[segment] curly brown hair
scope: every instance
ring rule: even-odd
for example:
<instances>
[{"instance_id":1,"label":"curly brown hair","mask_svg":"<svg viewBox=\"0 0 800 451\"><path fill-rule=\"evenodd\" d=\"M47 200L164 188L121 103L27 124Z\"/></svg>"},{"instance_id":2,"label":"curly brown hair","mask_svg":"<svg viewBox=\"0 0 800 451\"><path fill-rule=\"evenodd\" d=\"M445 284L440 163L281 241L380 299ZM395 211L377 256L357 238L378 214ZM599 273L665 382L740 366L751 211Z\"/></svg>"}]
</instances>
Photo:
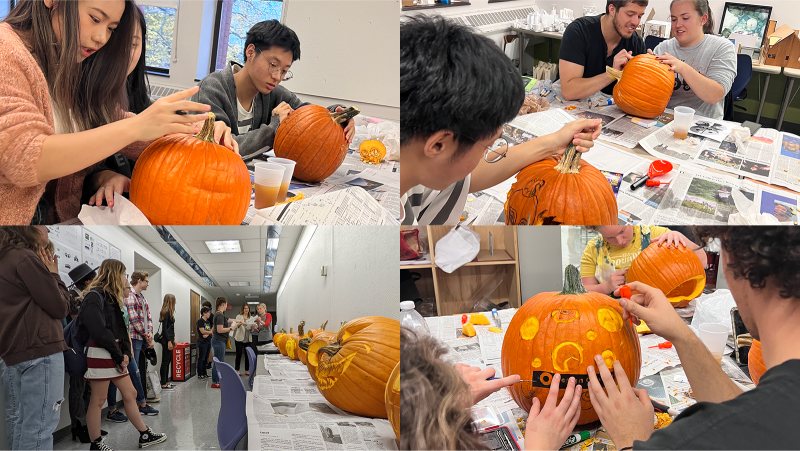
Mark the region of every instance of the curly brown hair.
<instances>
[{"instance_id":1,"label":"curly brown hair","mask_svg":"<svg viewBox=\"0 0 800 451\"><path fill-rule=\"evenodd\" d=\"M39 251L41 247L40 241L41 237L41 232L34 226L2 226L0 229L0 246L5 247L21 247L29 249L35 252Z\"/></svg>"},{"instance_id":2,"label":"curly brown hair","mask_svg":"<svg viewBox=\"0 0 800 451\"><path fill-rule=\"evenodd\" d=\"M730 257L729 267L737 279L746 278L753 289L762 290L768 283L776 285L782 298L800 298L800 228L784 226L695 226L694 230L696 237L702 240L704 244L713 238L719 238L723 249Z\"/></svg>"},{"instance_id":3,"label":"curly brown hair","mask_svg":"<svg viewBox=\"0 0 800 451\"><path fill-rule=\"evenodd\" d=\"M452 364L440 358L448 351L437 339L428 335L418 334L406 328L401 328L401 353L400 370L401 392L401 417L400 450L433 450L437 449L458 450L488 449L471 428L471 416L472 396L468 386L454 368Z\"/></svg>"}]
</instances>

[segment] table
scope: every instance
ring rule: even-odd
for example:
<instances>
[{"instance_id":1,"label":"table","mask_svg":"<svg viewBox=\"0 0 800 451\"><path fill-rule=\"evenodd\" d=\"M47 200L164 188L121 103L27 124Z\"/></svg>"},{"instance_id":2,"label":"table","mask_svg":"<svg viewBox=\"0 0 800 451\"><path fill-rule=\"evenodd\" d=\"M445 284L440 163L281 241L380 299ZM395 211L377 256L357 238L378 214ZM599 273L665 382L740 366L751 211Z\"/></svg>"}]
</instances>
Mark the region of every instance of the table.
<instances>
[{"instance_id":1,"label":"table","mask_svg":"<svg viewBox=\"0 0 800 451\"><path fill-rule=\"evenodd\" d=\"M519 38L519 59L520 63L519 68L520 73L522 73L522 62L526 45L526 36L535 36L548 38L549 54L549 62L552 63L552 39L557 39L559 40L563 39L563 33L542 31L543 32L537 32L529 30L517 28L513 28Z\"/></svg>"},{"instance_id":2,"label":"table","mask_svg":"<svg viewBox=\"0 0 800 451\"><path fill-rule=\"evenodd\" d=\"M752 67L754 72L766 73L767 74L763 91L762 91L757 115L756 122L760 123L761 116L763 107L767 93L768 87L770 81L771 75L778 74L782 71L782 67L763 65L753 63ZM778 130L781 128L778 126Z\"/></svg>"},{"instance_id":3,"label":"table","mask_svg":"<svg viewBox=\"0 0 800 451\"><path fill-rule=\"evenodd\" d=\"M785 113L787 108L790 101L791 93L796 78L800 78L800 70L788 68L784 68L783 73L787 78L787 82L785 87L784 100L780 109L778 120L776 127L779 131L781 129L784 118Z\"/></svg>"}]
</instances>

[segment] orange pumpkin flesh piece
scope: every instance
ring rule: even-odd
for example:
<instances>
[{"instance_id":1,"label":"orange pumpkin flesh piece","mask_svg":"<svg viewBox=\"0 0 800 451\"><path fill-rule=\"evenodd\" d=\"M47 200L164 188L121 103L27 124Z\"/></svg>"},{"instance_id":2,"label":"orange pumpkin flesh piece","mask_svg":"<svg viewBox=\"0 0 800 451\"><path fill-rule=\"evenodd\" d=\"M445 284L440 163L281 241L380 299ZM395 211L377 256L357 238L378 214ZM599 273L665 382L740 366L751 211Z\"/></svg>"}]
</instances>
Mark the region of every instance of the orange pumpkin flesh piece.
<instances>
[{"instance_id":1,"label":"orange pumpkin flesh piece","mask_svg":"<svg viewBox=\"0 0 800 451\"><path fill-rule=\"evenodd\" d=\"M398 363L393 370L386 385L385 394L385 404L388 418L396 435L397 439L400 439L400 388L400 368Z\"/></svg>"},{"instance_id":2,"label":"orange pumpkin flesh piece","mask_svg":"<svg viewBox=\"0 0 800 451\"><path fill-rule=\"evenodd\" d=\"M621 73L610 68L606 69L611 75L619 80L612 91L615 104L626 113L638 117L651 119L661 115L667 107L674 89L675 76L668 66L658 61L654 55L645 54L636 56L628 62Z\"/></svg>"},{"instance_id":3,"label":"orange pumpkin flesh piece","mask_svg":"<svg viewBox=\"0 0 800 451\"><path fill-rule=\"evenodd\" d=\"M241 157L234 152L213 142L214 115L210 112L203 129L196 137L178 134L163 137L150 144L137 161L131 178L130 199L153 225L240 225L245 216L250 203L251 191L250 175Z\"/></svg>"},{"instance_id":4,"label":"orange pumpkin flesh piece","mask_svg":"<svg viewBox=\"0 0 800 451\"><path fill-rule=\"evenodd\" d=\"M669 248L665 245L660 247L656 244L651 244L634 259L627 274L627 281L637 281L661 290L676 309L687 306L691 300L701 295L706 283L705 271L699 258L693 251L680 245L676 248Z\"/></svg>"},{"instance_id":5,"label":"orange pumpkin flesh piece","mask_svg":"<svg viewBox=\"0 0 800 451\"><path fill-rule=\"evenodd\" d=\"M511 187L505 205L505 222L509 225L610 225L618 223L618 211L616 197L608 181L602 173L591 165L580 160L580 154L571 144L561 159L549 158L527 166L517 176L517 180Z\"/></svg>"},{"instance_id":6,"label":"orange pumpkin flesh piece","mask_svg":"<svg viewBox=\"0 0 800 451\"><path fill-rule=\"evenodd\" d=\"M766 368L763 359L761 344L759 340L753 340L748 356L748 368L750 376L756 386L758 384L761 377L766 371Z\"/></svg>"},{"instance_id":7,"label":"orange pumpkin flesh piece","mask_svg":"<svg viewBox=\"0 0 800 451\"><path fill-rule=\"evenodd\" d=\"M619 361L633 386L637 384L641 367L641 351L637 333L630 323L622 320L622 310L614 299L600 293L588 292L582 286L579 270L570 264L566 270L564 288L560 293L553 292L541 293L529 299L515 314L506 330L501 352L502 374L519 374L522 380L535 380L510 386L510 393L520 408L529 412L535 396L544 406L553 374L558 373L562 375L562 387L566 387L569 376L575 376L582 385L581 410L578 424L585 424L597 421L598 417L590 402L586 382L588 365L595 365L594 356L601 355L606 365L610 367L615 359ZM559 402L565 392L562 388L559 392Z\"/></svg>"}]
</instances>

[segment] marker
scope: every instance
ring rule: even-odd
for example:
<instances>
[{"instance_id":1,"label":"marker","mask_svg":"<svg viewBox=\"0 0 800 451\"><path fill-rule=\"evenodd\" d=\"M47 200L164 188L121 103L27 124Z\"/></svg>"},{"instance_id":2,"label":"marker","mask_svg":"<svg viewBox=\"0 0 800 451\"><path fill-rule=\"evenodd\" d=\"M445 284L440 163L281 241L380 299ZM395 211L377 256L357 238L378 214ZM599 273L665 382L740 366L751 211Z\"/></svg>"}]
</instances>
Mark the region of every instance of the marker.
<instances>
[{"instance_id":1,"label":"marker","mask_svg":"<svg viewBox=\"0 0 800 451\"><path fill-rule=\"evenodd\" d=\"M570 435L564 443L561 448L565 448L571 446L588 439L592 436L589 431L582 431L582 432Z\"/></svg>"},{"instance_id":2,"label":"marker","mask_svg":"<svg viewBox=\"0 0 800 451\"><path fill-rule=\"evenodd\" d=\"M493 308L492 311L492 316L498 329L502 329L501 322L496 308Z\"/></svg>"},{"instance_id":3,"label":"marker","mask_svg":"<svg viewBox=\"0 0 800 451\"><path fill-rule=\"evenodd\" d=\"M605 100L607 106L608 105L613 105L615 104L613 98L610 98Z\"/></svg>"}]
</instances>

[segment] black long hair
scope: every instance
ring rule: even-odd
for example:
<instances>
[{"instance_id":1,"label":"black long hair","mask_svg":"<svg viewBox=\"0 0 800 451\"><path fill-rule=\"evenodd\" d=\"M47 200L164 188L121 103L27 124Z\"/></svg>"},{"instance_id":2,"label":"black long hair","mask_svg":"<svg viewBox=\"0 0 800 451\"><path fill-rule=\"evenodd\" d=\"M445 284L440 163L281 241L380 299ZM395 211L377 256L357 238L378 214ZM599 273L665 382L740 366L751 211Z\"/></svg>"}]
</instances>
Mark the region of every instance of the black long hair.
<instances>
[{"instance_id":1,"label":"black long hair","mask_svg":"<svg viewBox=\"0 0 800 451\"><path fill-rule=\"evenodd\" d=\"M149 83L146 73L146 65L145 61L146 55L146 38L147 30L145 18L141 10L137 6L133 12L138 21L142 31L142 49L140 57L133 71L127 77L127 94L129 102L129 111L138 114L144 111L151 103L149 96Z\"/></svg>"}]
</instances>

